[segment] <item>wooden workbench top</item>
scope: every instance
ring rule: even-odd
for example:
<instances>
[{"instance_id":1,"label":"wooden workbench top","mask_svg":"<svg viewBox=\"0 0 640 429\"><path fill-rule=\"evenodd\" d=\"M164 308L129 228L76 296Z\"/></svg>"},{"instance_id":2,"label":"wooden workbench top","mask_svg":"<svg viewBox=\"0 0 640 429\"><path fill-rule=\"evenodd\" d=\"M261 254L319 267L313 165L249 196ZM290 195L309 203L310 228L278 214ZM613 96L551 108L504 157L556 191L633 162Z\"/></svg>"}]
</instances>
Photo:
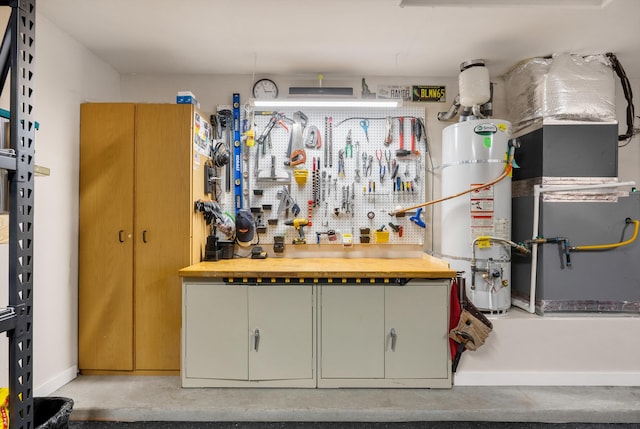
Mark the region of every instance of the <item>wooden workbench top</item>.
<instances>
[{"instance_id":1,"label":"wooden workbench top","mask_svg":"<svg viewBox=\"0 0 640 429\"><path fill-rule=\"evenodd\" d=\"M421 257L392 259L378 258L301 258L233 259L210 262L201 262L179 270L180 277L195 278L252 277L285 277L296 278L308 277L381 278L391 277L404 278L452 278L456 277L456 271L450 268L447 262L425 254Z\"/></svg>"}]
</instances>

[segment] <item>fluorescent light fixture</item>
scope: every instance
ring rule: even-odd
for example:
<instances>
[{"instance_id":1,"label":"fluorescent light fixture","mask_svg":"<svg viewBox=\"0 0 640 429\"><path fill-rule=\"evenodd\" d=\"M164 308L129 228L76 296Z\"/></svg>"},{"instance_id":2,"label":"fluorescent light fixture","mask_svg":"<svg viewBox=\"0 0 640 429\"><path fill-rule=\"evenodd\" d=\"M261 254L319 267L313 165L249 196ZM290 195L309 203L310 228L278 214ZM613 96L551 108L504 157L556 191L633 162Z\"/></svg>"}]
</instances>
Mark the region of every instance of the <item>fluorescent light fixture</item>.
<instances>
[{"instance_id":1,"label":"fluorescent light fixture","mask_svg":"<svg viewBox=\"0 0 640 429\"><path fill-rule=\"evenodd\" d=\"M543 6L563 8L604 8L611 0L401 0L399 6L402 7L492 7L530 7Z\"/></svg>"},{"instance_id":2,"label":"fluorescent light fixture","mask_svg":"<svg viewBox=\"0 0 640 429\"><path fill-rule=\"evenodd\" d=\"M305 99L284 99L280 100L277 99L273 100L252 100L253 107L313 107L336 108L396 108L401 106L401 100L397 99L353 99L349 100Z\"/></svg>"},{"instance_id":3,"label":"fluorescent light fixture","mask_svg":"<svg viewBox=\"0 0 640 429\"><path fill-rule=\"evenodd\" d=\"M316 96L344 96L353 97L353 88L349 87L289 87L289 95Z\"/></svg>"}]
</instances>

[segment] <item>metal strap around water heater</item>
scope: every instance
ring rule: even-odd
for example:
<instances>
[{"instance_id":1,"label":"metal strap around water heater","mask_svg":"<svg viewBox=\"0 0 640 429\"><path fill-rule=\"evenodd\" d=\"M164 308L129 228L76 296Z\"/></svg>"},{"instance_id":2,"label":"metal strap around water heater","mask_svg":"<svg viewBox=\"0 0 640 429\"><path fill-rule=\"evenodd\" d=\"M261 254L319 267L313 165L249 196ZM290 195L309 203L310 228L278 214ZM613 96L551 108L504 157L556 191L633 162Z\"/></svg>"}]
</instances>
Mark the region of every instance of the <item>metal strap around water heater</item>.
<instances>
[{"instance_id":1,"label":"metal strap around water heater","mask_svg":"<svg viewBox=\"0 0 640 429\"><path fill-rule=\"evenodd\" d=\"M431 252L430 255L439 258L443 258L455 260L460 260L470 262L472 261L472 258L468 257L448 255L437 252ZM499 263L511 263L511 259L493 259L492 257L491 261ZM479 262L488 262L490 259L476 258L475 260Z\"/></svg>"},{"instance_id":2,"label":"metal strap around water heater","mask_svg":"<svg viewBox=\"0 0 640 429\"><path fill-rule=\"evenodd\" d=\"M500 163L505 164L509 163L506 160L491 159L487 160L468 160L445 164L439 166L431 169L427 169L428 172L431 172L449 167L461 165L486 164L498 164Z\"/></svg>"}]
</instances>

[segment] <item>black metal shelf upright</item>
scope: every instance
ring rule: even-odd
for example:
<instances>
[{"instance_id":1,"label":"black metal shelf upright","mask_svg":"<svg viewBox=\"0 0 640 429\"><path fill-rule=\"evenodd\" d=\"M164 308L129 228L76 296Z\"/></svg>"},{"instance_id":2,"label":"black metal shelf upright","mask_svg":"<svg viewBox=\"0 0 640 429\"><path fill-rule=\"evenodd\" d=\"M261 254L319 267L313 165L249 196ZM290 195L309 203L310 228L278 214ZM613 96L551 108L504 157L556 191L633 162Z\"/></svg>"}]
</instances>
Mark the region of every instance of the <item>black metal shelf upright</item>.
<instances>
[{"instance_id":1,"label":"black metal shelf upright","mask_svg":"<svg viewBox=\"0 0 640 429\"><path fill-rule=\"evenodd\" d=\"M7 308L0 310L0 332L6 332L9 339L9 389L10 393L9 412L11 429L32 429L34 425L33 374L33 244L35 123L33 110L35 50L35 0L0 0L0 6L11 7L11 13L0 49L0 90L4 88L6 81L10 79L10 153L3 152L0 156L0 167L8 171L9 193L9 303Z\"/></svg>"}]
</instances>

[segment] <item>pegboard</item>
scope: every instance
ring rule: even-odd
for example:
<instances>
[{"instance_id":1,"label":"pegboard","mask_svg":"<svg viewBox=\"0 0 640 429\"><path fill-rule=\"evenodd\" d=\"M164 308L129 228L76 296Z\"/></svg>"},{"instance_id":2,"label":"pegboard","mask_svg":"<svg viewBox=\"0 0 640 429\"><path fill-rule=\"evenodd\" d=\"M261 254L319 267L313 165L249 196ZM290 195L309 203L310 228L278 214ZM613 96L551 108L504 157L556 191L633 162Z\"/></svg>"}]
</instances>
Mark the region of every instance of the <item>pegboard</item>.
<instances>
[{"instance_id":1,"label":"pegboard","mask_svg":"<svg viewBox=\"0 0 640 429\"><path fill-rule=\"evenodd\" d=\"M244 207L251 210L256 221L260 244L273 243L276 236L283 236L285 244L290 244L300 238L299 231L285 223L296 218L307 218L310 225L303 227L306 244L344 244L351 233L351 244L423 244L425 229L410 219L411 213L403 217L393 217L388 214L394 207L413 205L425 201L425 148L424 109L415 107L391 109L328 110L317 108L309 108L278 111L281 116L266 138L260 139L273 117L274 112L245 110L245 124L252 124L255 136L255 144L250 146L243 142L243 187ZM290 144L294 146L290 150L304 149L305 161L295 165L286 165L291 159L289 152ZM401 130L403 143L402 152L400 145ZM293 162L302 160L302 155Z\"/></svg>"}]
</instances>

